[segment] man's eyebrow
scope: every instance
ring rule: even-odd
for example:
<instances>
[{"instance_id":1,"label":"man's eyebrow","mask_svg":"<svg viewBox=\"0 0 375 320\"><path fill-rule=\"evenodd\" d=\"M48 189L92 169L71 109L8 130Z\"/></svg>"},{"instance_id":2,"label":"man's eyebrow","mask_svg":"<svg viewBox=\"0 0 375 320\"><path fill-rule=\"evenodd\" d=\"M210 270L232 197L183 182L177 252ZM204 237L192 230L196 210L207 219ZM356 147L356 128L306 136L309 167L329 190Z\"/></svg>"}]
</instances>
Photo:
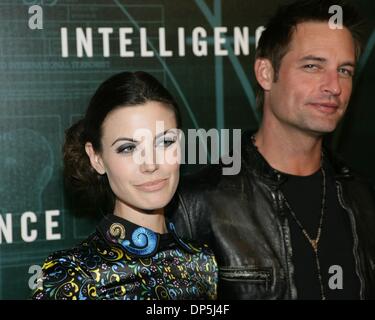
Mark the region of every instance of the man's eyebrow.
<instances>
[{"instance_id":1,"label":"man's eyebrow","mask_svg":"<svg viewBox=\"0 0 375 320\"><path fill-rule=\"evenodd\" d=\"M342 62L344 63L340 64L340 67L345 66L350 66L354 68L355 68L356 64L354 62L350 61L345 61L347 62Z\"/></svg>"},{"instance_id":2,"label":"man's eyebrow","mask_svg":"<svg viewBox=\"0 0 375 320\"><path fill-rule=\"evenodd\" d=\"M316 61L324 63L327 62L327 59L322 57L310 55L302 57L299 61L303 62L306 61ZM354 68L355 68L355 63L352 61L344 61L344 62L340 64L340 67L346 66L350 66Z\"/></svg>"},{"instance_id":3,"label":"man's eyebrow","mask_svg":"<svg viewBox=\"0 0 375 320\"><path fill-rule=\"evenodd\" d=\"M305 61L309 61L314 60L312 61L326 62L327 60L328 59L321 57L312 55L308 55L303 57L302 58L298 60L302 62Z\"/></svg>"},{"instance_id":4,"label":"man's eyebrow","mask_svg":"<svg viewBox=\"0 0 375 320\"><path fill-rule=\"evenodd\" d=\"M135 140L130 138L124 137L119 137L121 138L117 138L111 145L112 146L116 143L120 141L128 141L136 143L137 143L139 142Z\"/></svg>"}]
</instances>

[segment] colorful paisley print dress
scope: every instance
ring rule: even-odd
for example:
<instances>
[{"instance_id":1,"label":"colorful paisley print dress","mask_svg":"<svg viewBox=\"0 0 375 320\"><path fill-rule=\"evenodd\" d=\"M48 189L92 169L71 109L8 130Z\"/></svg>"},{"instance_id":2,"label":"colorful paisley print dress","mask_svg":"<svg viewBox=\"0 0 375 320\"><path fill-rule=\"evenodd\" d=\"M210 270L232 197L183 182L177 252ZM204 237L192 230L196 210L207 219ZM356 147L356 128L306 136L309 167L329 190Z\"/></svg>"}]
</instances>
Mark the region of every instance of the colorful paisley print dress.
<instances>
[{"instance_id":1,"label":"colorful paisley print dress","mask_svg":"<svg viewBox=\"0 0 375 320\"><path fill-rule=\"evenodd\" d=\"M168 234L159 234L130 222L114 215L105 216L93 234L75 248L54 253L47 258L42 269L43 273L33 294L33 299L70 299L74 300L113 299L129 300L186 299L216 299L218 272L216 261L212 251L205 245L197 245L190 242L186 242L179 238L172 223L167 222Z\"/></svg>"}]
</instances>

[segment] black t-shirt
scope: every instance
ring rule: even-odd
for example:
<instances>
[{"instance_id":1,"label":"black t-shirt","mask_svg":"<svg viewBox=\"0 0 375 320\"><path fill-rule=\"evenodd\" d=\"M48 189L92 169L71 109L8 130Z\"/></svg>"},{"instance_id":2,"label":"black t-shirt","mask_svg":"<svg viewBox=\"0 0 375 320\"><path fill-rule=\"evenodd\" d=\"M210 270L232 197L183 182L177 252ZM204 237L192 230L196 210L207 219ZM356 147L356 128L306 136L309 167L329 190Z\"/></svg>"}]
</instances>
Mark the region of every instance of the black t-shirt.
<instances>
[{"instance_id":1,"label":"black t-shirt","mask_svg":"<svg viewBox=\"0 0 375 320\"><path fill-rule=\"evenodd\" d=\"M356 272L353 250L353 236L348 213L340 206L331 168L325 168L326 178L326 203L320 241L318 245L318 253L321 270L323 286L326 299L359 299L359 279ZM316 239L321 213L322 191L322 172L319 170L311 176L299 176L287 175L288 179L280 188L299 221L312 239ZM294 269L294 278L299 299L321 299L320 285L314 251L291 214L287 213L288 222L290 227Z\"/></svg>"}]
</instances>

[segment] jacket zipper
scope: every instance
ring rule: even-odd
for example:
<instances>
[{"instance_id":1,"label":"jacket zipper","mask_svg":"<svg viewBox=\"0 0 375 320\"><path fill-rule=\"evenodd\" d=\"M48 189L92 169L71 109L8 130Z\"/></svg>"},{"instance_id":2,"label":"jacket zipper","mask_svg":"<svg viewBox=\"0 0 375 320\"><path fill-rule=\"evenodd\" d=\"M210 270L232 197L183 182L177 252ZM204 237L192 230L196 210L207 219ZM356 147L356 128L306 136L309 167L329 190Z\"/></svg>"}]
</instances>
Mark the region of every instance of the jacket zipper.
<instances>
[{"instance_id":1,"label":"jacket zipper","mask_svg":"<svg viewBox=\"0 0 375 320\"><path fill-rule=\"evenodd\" d=\"M265 281L269 280L270 276L270 272L268 271L253 271L247 270L249 271L243 270L224 271L220 270L220 274L224 277L231 278L249 278L252 280L265 280Z\"/></svg>"},{"instance_id":2,"label":"jacket zipper","mask_svg":"<svg viewBox=\"0 0 375 320\"><path fill-rule=\"evenodd\" d=\"M342 191L342 186L340 182L336 181L339 202L342 207L348 214L351 224L352 231L353 235L354 244L353 249L353 254L355 259L356 265L356 272L358 277L360 281L360 297L363 301L364 297L364 289L365 287L362 274L361 271L359 258L358 251L358 239L355 222L354 219L354 215L352 211L349 207L347 207L344 201Z\"/></svg>"},{"instance_id":3,"label":"jacket zipper","mask_svg":"<svg viewBox=\"0 0 375 320\"><path fill-rule=\"evenodd\" d=\"M276 210L279 214L278 215L278 219L280 223L282 231L281 235L283 239L286 259L286 268L287 266L286 274L287 282L289 286L290 299L297 299L297 291L294 284L292 280L293 275L290 273L294 271L293 264L291 259L292 253L292 248L290 244L290 231L287 220L285 216L280 217L280 213L282 213L284 205L282 198L281 191L277 189L277 193L272 192L272 196L276 201L277 206ZM288 237L289 241L286 240L286 236Z\"/></svg>"}]
</instances>

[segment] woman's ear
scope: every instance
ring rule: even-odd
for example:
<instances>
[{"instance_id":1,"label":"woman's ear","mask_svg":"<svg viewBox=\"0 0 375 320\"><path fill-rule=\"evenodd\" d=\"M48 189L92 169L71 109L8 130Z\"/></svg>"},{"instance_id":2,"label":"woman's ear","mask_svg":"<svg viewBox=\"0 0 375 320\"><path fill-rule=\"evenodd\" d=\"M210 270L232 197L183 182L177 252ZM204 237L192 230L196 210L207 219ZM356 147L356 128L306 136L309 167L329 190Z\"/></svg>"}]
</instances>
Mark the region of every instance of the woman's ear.
<instances>
[{"instance_id":1,"label":"woman's ear","mask_svg":"<svg viewBox=\"0 0 375 320\"><path fill-rule=\"evenodd\" d=\"M274 76L274 71L270 59L258 58L255 62L254 66L254 70L256 78L260 86L266 91L270 90L273 82Z\"/></svg>"},{"instance_id":2,"label":"woman's ear","mask_svg":"<svg viewBox=\"0 0 375 320\"><path fill-rule=\"evenodd\" d=\"M86 142L85 146L85 150L90 160L91 166L96 170L98 174L102 175L106 173L104 165L102 159L95 151L91 142Z\"/></svg>"}]
</instances>

